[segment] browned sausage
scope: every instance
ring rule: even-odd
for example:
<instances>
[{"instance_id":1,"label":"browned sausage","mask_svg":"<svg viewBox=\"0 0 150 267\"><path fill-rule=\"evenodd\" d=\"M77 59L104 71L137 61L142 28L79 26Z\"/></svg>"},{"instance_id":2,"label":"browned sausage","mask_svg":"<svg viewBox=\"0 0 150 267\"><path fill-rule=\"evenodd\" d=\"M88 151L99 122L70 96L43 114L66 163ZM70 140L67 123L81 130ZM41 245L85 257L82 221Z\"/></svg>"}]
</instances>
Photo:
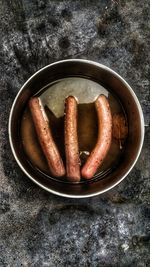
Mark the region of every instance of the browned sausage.
<instances>
[{"instance_id":1,"label":"browned sausage","mask_svg":"<svg viewBox=\"0 0 150 267\"><path fill-rule=\"evenodd\" d=\"M95 147L92 151L81 171L82 177L89 179L93 177L97 170L101 165L103 161L107 154L111 144L112 134L112 119L111 112L108 100L107 99L104 95L100 95L95 102L96 112L97 110L98 122L98 139Z\"/></svg>"},{"instance_id":2,"label":"browned sausage","mask_svg":"<svg viewBox=\"0 0 150 267\"><path fill-rule=\"evenodd\" d=\"M51 174L57 177L60 177L65 175L65 169L61 157L53 139L51 131L49 127L49 125L48 120L41 102L39 98L38 97L34 97L29 100L29 105L32 117L36 131L39 142L41 146L43 152L47 160L47 161Z\"/></svg>"},{"instance_id":3,"label":"browned sausage","mask_svg":"<svg viewBox=\"0 0 150 267\"><path fill-rule=\"evenodd\" d=\"M114 114L112 119L113 123L113 127L112 132L113 137L118 140L120 148L121 149L122 149L128 134L128 128L127 121L123 113L117 113L115 114Z\"/></svg>"},{"instance_id":4,"label":"browned sausage","mask_svg":"<svg viewBox=\"0 0 150 267\"><path fill-rule=\"evenodd\" d=\"M66 169L67 177L70 181L74 181L75 182L80 181L80 168L79 149L78 145L77 126L77 103L76 99L72 96L70 96L66 98L65 105L65 143L66 163Z\"/></svg>"}]
</instances>

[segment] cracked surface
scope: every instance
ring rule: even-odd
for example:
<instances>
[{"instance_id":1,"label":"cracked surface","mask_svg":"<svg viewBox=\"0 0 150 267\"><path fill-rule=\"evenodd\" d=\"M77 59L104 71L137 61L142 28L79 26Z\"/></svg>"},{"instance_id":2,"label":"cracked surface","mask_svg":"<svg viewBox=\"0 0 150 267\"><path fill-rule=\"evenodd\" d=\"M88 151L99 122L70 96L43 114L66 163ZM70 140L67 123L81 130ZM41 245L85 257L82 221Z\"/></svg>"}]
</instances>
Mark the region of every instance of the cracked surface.
<instances>
[{"instance_id":1,"label":"cracked surface","mask_svg":"<svg viewBox=\"0 0 150 267\"><path fill-rule=\"evenodd\" d=\"M21 267L46 267L64 266L101 267L116 266L121 267L132 266L145 267L150 265L149 251L150 247L150 228L149 224L150 218L150 187L149 172L150 128L146 127L144 146L140 157L135 167L124 181L108 193L90 199L76 200L63 199L49 194L36 186L22 173L14 160L9 146L7 128L9 112L15 96L22 85L35 71L52 62L67 58L86 58L102 63L118 72L131 86L137 95L142 106L146 125L148 125L150 116L149 109L149 39L149 1L118 0L114 1L106 0L81 1L33 0L0 0L0 34L1 38L0 47L0 102L0 203L0 267Z\"/></svg>"}]
</instances>

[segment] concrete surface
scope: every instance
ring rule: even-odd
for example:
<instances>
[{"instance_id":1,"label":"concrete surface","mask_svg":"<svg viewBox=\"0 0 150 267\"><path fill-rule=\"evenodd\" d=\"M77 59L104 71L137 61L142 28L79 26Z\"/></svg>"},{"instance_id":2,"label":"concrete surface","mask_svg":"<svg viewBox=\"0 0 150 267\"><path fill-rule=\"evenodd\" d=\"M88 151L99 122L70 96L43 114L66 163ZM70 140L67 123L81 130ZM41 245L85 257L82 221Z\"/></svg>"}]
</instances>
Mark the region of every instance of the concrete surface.
<instances>
[{"instance_id":1,"label":"concrete surface","mask_svg":"<svg viewBox=\"0 0 150 267\"><path fill-rule=\"evenodd\" d=\"M134 169L122 183L112 190L100 196L83 200L71 200L62 198L49 194L32 183L20 170L15 162L9 147L7 127L9 112L15 96L21 86L35 71L46 65L59 59L72 58L84 58L94 60L110 67L123 76L132 87L140 100L144 112L145 124L149 125L149 54L149 48L150 34L149 23L150 5L149 1L120 0L112 1L108 0L78 1L68 0L64 1L54 0L0 0L0 267L47 267L54 267L58 266L65 267L75 266L82 267L145 267L150 265L150 181L149 177L150 163L149 158L150 152L150 128L146 126L145 142L141 155Z\"/></svg>"}]
</instances>

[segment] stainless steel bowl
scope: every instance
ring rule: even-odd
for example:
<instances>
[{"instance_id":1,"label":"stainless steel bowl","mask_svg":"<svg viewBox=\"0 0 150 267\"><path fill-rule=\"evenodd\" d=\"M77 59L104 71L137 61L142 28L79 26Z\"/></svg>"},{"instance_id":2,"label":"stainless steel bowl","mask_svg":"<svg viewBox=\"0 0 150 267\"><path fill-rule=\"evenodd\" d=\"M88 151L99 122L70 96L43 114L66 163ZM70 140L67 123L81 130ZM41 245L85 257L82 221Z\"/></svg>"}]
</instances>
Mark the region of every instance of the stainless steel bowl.
<instances>
[{"instance_id":1,"label":"stainless steel bowl","mask_svg":"<svg viewBox=\"0 0 150 267\"><path fill-rule=\"evenodd\" d=\"M71 59L67 60L63 60L49 65L36 72L22 87L16 97L12 106L9 119L9 138L12 151L15 158L18 164L23 171L31 180L44 189L54 194L66 197L78 198L82 198L94 196L103 193L112 188L122 181L132 169L136 162L140 154L144 138L144 120L142 110L138 100L132 89L124 79L111 69L101 64L87 60L77 59ZM20 146L20 139L19 132L22 113L30 97L39 91L39 89L59 79L65 78L67 77L81 77L90 79L96 81L112 91L120 100L124 108L127 115L129 128L129 133L123 159L116 169L110 173L103 179L96 180L91 182L83 183L74 185L70 183L68 184L48 178L31 166L28 161L27 161L23 151Z\"/></svg>"}]
</instances>

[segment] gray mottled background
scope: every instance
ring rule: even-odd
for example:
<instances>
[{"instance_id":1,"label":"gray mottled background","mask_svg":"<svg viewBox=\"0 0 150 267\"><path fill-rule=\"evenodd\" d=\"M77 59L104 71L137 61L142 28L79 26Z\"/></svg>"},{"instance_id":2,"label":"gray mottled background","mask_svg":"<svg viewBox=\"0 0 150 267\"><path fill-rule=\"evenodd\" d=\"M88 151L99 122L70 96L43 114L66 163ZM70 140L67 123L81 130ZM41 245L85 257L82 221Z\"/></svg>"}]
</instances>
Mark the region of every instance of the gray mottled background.
<instances>
[{"instance_id":1,"label":"gray mottled background","mask_svg":"<svg viewBox=\"0 0 150 267\"><path fill-rule=\"evenodd\" d=\"M122 183L108 193L90 199L80 200L64 199L45 192L30 181L20 170L14 160L9 146L7 129L9 112L14 98L19 89L30 75L45 65L60 59L69 58L84 58L94 60L112 68L125 78L133 88L141 103L144 112L145 124L149 125L149 54L150 29L149 24L150 4L149 0L122 0L118 1L102 0L73 1L45 0L0 0L0 158L0 267L8 266L13 267L55 267L59 266L64 267L76 266L81 267L125 267L132 266L145 267L150 265L150 188L149 171L150 163L149 159L150 151L150 129L146 126L145 141L141 155L134 169Z\"/></svg>"}]
</instances>

